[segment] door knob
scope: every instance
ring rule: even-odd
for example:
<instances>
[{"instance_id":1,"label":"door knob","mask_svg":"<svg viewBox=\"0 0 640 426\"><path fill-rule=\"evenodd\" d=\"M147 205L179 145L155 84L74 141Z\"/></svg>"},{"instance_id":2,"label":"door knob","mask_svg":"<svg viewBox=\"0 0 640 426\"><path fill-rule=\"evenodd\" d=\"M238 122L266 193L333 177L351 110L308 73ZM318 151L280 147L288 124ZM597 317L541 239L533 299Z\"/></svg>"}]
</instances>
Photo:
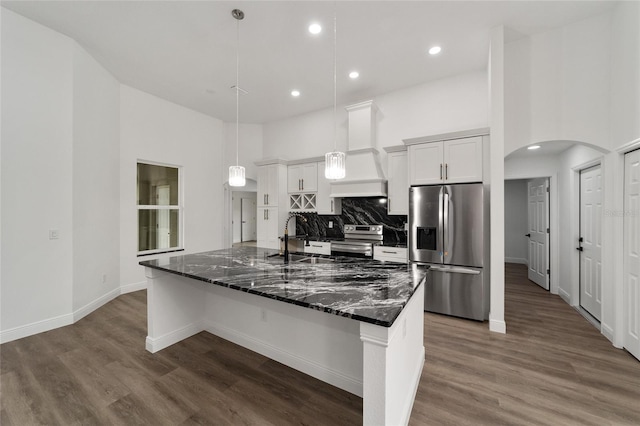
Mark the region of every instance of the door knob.
<instances>
[{"instance_id":1,"label":"door knob","mask_svg":"<svg viewBox=\"0 0 640 426\"><path fill-rule=\"evenodd\" d=\"M527 234L525 234L525 236L530 238L531 236L531 234L529 233Z\"/></svg>"},{"instance_id":2,"label":"door knob","mask_svg":"<svg viewBox=\"0 0 640 426\"><path fill-rule=\"evenodd\" d=\"M582 252L583 251L583 247L578 247L576 248L577 250Z\"/></svg>"}]
</instances>

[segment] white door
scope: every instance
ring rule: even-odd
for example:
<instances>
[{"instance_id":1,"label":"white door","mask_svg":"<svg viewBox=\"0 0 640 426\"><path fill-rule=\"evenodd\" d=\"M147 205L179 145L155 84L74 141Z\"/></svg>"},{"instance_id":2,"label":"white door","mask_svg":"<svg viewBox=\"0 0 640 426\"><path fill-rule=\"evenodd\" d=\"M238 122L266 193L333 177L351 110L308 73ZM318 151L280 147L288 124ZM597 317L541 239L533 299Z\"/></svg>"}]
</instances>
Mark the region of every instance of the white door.
<instances>
[{"instance_id":1,"label":"white door","mask_svg":"<svg viewBox=\"0 0 640 426\"><path fill-rule=\"evenodd\" d=\"M600 322L601 316L601 235L602 213L602 177L600 165L580 171L580 234L579 238L580 276L579 282L580 290L580 306Z\"/></svg>"},{"instance_id":2,"label":"white door","mask_svg":"<svg viewBox=\"0 0 640 426\"><path fill-rule=\"evenodd\" d=\"M157 210L157 248L170 248L170 211L166 209ZM162 185L157 187L157 204L163 206L168 206L170 203L170 185Z\"/></svg>"},{"instance_id":3,"label":"white door","mask_svg":"<svg viewBox=\"0 0 640 426\"><path fill-rule=\"evenodd\" d=\"M625 155L624 211L624 265L623 294L624 306L623 311L625 328L624 335L624 347L634 356L640 360L640 149Z\"/></svg>"},{"instance_id":4,"label":"white door","mask_svg":"<svg viewBox=\"0 0 640 426\"><path fill-rule=\"evenodd\" d=\"M547 231L549 226L548 188L550 183L547 178L541 178L528 181L528 234L526 235L529 239L528 262L528 279L549 291L549 276L547 272L549 261L549 244L548 240L549 234Z\"/></svg>"},{"instance_id":5,"label":"white door","mask_svg":"<svg viewBox=\"0 0 640 426\"><path fill-rule=\"evenodd\" d=\"M241 198L241 241L256 241L256 201L249 198Z\"/></svg>"}]
</instances>

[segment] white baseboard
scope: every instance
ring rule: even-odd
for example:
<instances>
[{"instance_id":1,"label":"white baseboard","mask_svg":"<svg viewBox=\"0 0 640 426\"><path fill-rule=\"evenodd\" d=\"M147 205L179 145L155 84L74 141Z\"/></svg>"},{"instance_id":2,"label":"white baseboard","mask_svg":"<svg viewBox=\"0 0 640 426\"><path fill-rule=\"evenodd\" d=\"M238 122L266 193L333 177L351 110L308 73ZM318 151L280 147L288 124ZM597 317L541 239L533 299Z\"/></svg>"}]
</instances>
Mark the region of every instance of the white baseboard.
<instances>
[{"instance_id":1,"label":"white baseboard","mask_svg":"<svg viewBox=\"0 0 640 426\"><path fill-rule=\"evenodd\" d=\"M489 327L490 331L498 333L506 334L506 322L502 320L489 319Z\"/></svg>"},{"instance_id":2,"label":"white baseboard","mask_svg":"<svg viewBox=\"0 0 640 426\"><path fill-rule=\"evenodd\" d=\"M423 345L422 350L422 354L420 360L416 366L416 370L412 376L415 380L412 384L412 389L411 398L405 402L405 406L403 411L403 415L401 424L408 425L417 392L420 382L422 372L425 361L425 349Z\"/></svg>"},{"instance_id":3,"label":"white baseboard","mask_svg":"<svg viewBox=\"0 0 640 426\"><path fill-rule=\"evenodd\" d=\"M209 321L205 321L205 330L215 335L251 350L325 382L361 397L363 394L363 385L362 381L346 375L310 360L301 357L239 332Z\"/></svg>"},{"instance_id":4,"label":"white baseboard","mask_svg":"<svg viewBox=\"0 0 640 426\"><path fill-rule=\"evenodd\" d=\"M528 260L523 258L507 257L505 257L505 263L512 263L528 265Z\"/></svg>"},{"instance_id":5,"label":"white baseboard","mask_svg":"<svg viewBox=\"0 0 640 426\"><path fill-rule=\"evenodd\" d=\"M77 322L84 317L102 306L115 298L120 295L120 288L115 288L115 289L100 297L91 302L77 310L73 312L73 323Z\"/></svg>"},{"instance_id":6,"label":"white baseboard","mask_svg":"<svg viewBox=\"0 0 640 426\"><path fill-rule=\"evenodd\" d=\"M571 299L570 294L561 288L558 288L558 294L565 302L571 306Z\"/></svg>"},{"instance_id":7,"label":"white baseboard","mask_svg":"<svg viewBox=\"0 0 640 426\"><path fill-rule=\"evenodd\" d=\"M623 348L623 345L617 345L615 340L614 331L610 326L604 323L601 323L601 333L612 343L614 347L621 349Z\"/></svg>"},{"instance_id":8,"label":"white baseboard","mask_svg":"<svg viewBox=\"0 0 640 426\"><path fill-rule=\"evenodd\" d=\"M36 334L52 330L61 327L73 324L73 314L66 314L39 321L25 325L6 330L0 332L0 344L9 342Z\"/></svg>"},{"instance_id":9,"label":"white baseboard","mask_svg":"<svg viewBox=\"0 0 640 426\"><path fill-rule=\"evenodd\" d=\"M145 345L147 351L154 353L174 344L190 337L204 330L202 321L198 321L198 322L190 324L177 330L156 338L152 338L147 335Z\"/></svg>"},{"instance_id":10,"label":"white baseboard","mask_svg":"<svg viewBox=\"0 0 640 426\"><path fill-rule=\"evenodd\" d=\"M120 294L124 294L141 290L147 289L147 280L139 282L120 286Z\"/></svg>"}]
</instances>

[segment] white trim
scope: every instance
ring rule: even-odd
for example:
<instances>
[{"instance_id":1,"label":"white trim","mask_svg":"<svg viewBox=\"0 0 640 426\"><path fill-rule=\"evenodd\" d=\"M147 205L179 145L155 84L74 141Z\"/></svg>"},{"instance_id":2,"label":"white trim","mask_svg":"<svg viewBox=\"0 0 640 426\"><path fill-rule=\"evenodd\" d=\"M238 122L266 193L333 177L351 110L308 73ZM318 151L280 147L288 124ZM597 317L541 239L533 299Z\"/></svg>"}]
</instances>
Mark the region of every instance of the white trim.
<instances>
[{"instance_id":1,"label":"white trim","mask_svg":"<svg viewBox=\"0 0 640 426\"><path fill-rule=\"evenodd\" d=\"M141 290L146 290L147 288L147 280L139 282L123 285L120 288L120 295Z\"/></svg>"},{"instance_id":2,"label":"white trim","mask_svg":"<svg viewBox=\"0 0 640 426\"><path fill-rule=\"evenodd\" d=\"M622 145L616 149L616 152L623 155L627 153L636 149L640 148L640 138L638 138Z\"/></svg>"},{"instance_id":3,"label":"white trim","mask_svg":"<svg viewBox=\"0 0 640 426\"><path fill-rule=\"evenodd\" d=\"M506 334L506 322L502 320L489 319L489 330L493 332L499 333Z\"/></svg>"},{"instance_id":4,"label":"white trim","mask_svg":"<svg viewBox=\"0 0 640 426\"><path fill-rule=\"evenodd\" d=\"M561 288L559 288L558 294L568 305L572 306L570 294L563 289Z\"/></svg>"},{"instance_id":5,"label":"white trim","mask_svg":"<svg viewBox=\"0 0 640 426\"><path fill-rule=\"evenodd\" d=\"M512 257L505 257L505 263L512 263L528 265L528 259Z\"/></svg>"},{"instance_id":6,"label":"white trim","mask_svg":"<svg viewBox=\"0 0 640 426\"><path fill-rule=\"evenodd\" d=\"M77 322L84 317L117 297L121 294L121 288L116 288L101 296L82 307L73 312L73 323Z\"/></svg>"},{"instance_id":7,"label":"white trim","mask_svg":"<svg viewBox=\"0 0 640 426\"><path fill-rule=\"evenodd\" d=\"M147 351L154 353L190 337L204 330L202 321L198 321L187 325L179 329L156 338L146 337L145 346Z\"/></svg>"},{"instance_id":8,"label":"white trim","mask_svg":"<svg viewBox=\"0 0 640 426\"><path fill-rule=\"evenodd\" d=\"M2 344L19 339L55 329L61 327L73 324L73 314L71 313L66 314L43 320L20 326L0 332L0 344Z\"/></svg>"},{"instance_id":9,"label":"white trim","mask_svg":"<svg viewBox=\"0 0 640 426\"><path fill-rule=\"evenodd\" d=\"M420 382L422 372L425 361L425 349L423 345L422 350L422 355L416 369L415 373L410 376L414 378L412 393L411 394L411 398L405 401L405 406L402 411L403 413L402 420L401 424L408 425L417 392Z\"/></svg>"},{"instance_id":10,"label":"white trim","mask_svg":"<svg viewBox=\"0 0 640 426\"><path fill-rule=\"evenodd\" d=\"M351 377L332 369L318 363L289 352L252 337L211 321L204 321L204 330L208 332L286 365L325 382L354 394L360 397L363 395L363 382L355 378Z\"/></svg>"}]
</instances>

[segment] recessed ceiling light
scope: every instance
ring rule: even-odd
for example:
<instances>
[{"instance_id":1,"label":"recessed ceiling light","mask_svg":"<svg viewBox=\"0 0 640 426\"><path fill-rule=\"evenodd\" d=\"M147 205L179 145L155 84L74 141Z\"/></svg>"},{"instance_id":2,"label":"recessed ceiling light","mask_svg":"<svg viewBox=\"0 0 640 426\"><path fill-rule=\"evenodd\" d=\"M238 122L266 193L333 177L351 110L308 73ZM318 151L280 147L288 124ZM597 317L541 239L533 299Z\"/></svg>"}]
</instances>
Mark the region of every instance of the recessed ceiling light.
<instances>
[{"instance_id":1,"label":"recessed ceiling light","mask_svg":"<svg viewBox=\"0 0 640 426\"><path fill-rule=\"evenodd\" d=\"M359 73L357 71L353 71L349 73L349 77L352 79L355 79L359 77Z\"/></svg>"},{"instance_id":2,"label":"recessed ceiling light","mask_svg":"<svg viewBox=\"0 0 640 426\"><path fill-rule=\"evenodd\" d=\"M435 55L441 52L441 47L439 46L434 46L430 48L428 52L432 55Z\"/></svg>"},{"instance_id":3,"label":"recessed ceiling light","mask_svg":"<svg viewBox=\"0 0 640 426\"><path fill-rule=\"evenodd\" d=\"M308 28L309 32L312 34L318 34L322 31L322 27L318 24L316 23L312 23Z\"/></svg>"},{"instance_id":4,"label":"recessed ceiling light","mask_svg":"<svg viewBox=\"0 0 640 426\"><path fill-rule=\"evenodd\" d=\"M533 146L529 146L528 149L531 150L535 150L540 148L542 146L538 145L531 145Z\"/></svg>"},{"instance_id":5,"label":"recessed ceiling light","mask_svg":"<svg viewBox=\"0 0 640 426\"><path fill-rule=\"evenodd\" d=\"M296 90L292 90L294 91L291 91L291 95L294 97L296 97L300 96L300 91Z\"/></svg>"}]
</instances>

